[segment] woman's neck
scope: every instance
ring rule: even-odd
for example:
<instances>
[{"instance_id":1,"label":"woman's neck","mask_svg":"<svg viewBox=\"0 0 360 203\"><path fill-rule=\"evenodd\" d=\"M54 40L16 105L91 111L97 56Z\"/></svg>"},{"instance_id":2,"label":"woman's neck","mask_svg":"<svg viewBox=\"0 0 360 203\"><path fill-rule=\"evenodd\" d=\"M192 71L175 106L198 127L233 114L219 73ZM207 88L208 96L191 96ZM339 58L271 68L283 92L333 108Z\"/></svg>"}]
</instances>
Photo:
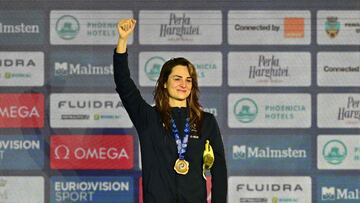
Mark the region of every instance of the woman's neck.
<instances>
[{"instance_id":1,"label":"woman's neck","mask_svg":"<svg viewBox=\"0 0 360 203\"><path fill-rule=\"evenodd\" d=\"M179 100L169 100L169 106L172 107L187 107L187 105L186 100L181 101Z\"/></svg>"}]
</instances>

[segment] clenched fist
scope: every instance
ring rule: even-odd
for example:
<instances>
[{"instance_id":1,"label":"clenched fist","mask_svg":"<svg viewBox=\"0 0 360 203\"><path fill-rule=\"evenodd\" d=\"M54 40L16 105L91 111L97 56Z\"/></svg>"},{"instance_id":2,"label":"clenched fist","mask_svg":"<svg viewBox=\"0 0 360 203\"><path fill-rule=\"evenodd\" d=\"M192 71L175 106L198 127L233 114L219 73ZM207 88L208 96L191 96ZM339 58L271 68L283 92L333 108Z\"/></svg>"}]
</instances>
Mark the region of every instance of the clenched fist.
<instances>
[{"instance_id":1,"label":"clenched fist","mask_svg":"<svg viewBox=\"0 0 360 203\"><path fill-rule=\"evenodd\" d=\"M118 22L117 27L119 34L119 38L123 39L127 39L129 35L133 32L136 24L136 20L132 19L123 19Z\"/></svg>"}]
</instances>

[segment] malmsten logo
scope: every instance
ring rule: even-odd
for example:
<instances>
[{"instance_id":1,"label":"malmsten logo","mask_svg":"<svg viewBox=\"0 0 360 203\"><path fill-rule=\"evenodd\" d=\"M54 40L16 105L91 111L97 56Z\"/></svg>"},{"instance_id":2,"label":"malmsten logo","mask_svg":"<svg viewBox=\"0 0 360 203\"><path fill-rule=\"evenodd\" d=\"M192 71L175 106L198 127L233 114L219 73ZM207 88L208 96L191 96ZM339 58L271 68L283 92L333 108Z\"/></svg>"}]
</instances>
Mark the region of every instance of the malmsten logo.
<instances>
[{"instance_id":1,"label":"malmsten logo","mask_svg":"<svg viewBox=\"0 0 360 203\"><path fill-rule=\"evenodd\" d=\"M0 128L42 128L44 125L44 96L41 94L0 94Z\"/></svg>"},{"instance_id":2,"label":"malmsten logo","mask_svg":"<svg viewBox=\"0 0 360 203\"><path fill-rule=\"evenodd\" d=\"M55 135L51 136L50 155L50 165L52 169L126 169L132 169L133 167L134 151L133 136L127 135Z\"/></svg>"}]
</instances>

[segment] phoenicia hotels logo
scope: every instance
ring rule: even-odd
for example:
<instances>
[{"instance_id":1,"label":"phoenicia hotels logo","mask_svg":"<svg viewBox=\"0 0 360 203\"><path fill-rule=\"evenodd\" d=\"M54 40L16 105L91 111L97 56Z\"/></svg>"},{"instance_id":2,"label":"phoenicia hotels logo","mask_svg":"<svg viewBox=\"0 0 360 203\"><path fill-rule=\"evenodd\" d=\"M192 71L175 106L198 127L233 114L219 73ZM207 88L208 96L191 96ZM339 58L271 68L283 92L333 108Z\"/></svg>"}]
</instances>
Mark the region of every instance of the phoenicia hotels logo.
<instances>
[{"instance_id":1,"label":"phoenicia hotels logo","mask_svg":"<svg viewBox=\"0 0 360 203\"><path fill-rule=\"evenodd\" d=\"M339 19L336 17L330 16L332 17L327 17L327 21L325 23L325 30L327 34L330 38L334 38L338 35L340 28L340 24L337 20Z\"/></svg>"},{"instance_id":2,"label":"phoenicia hotels logo","mask_svg":"<svg viewBox=\"0 0 360 203\"><path fill-rule=\"evenodd\" d=\"M64 15L57 20L55 28L57 33L59 37L65 40L70 40L75 38L79 32L80 28L80 24L78 20L74 17L70 15Z\"/></svg>"},{"instance_id":3,"label":"phoenicia hotels logo","mask_svg":"<svg viewBox=\"0 0 360 203\"><path fill-rule=\"evenodd\" d=\"M341 164L345 159L348 153L347 150L347 148L344 143L338 140L331 140L327 142L323 148L322 153L322 154L324 158L329 164L336 165Z\"/></svg>"},{"instance_id":4,"label":"phoenicia hotels logo","mask_svg":"<svg viewBox=\"0 0 360 203\"><path fill-rule=\"evenodd\" d=\"M146 76L147 76L149 80L153 81L157 81L158 77L159 77L162 66L165 62L165 61L162 57L157 56L150 58L145 64L145 70Z\"/></svg>"},{"instance_id":5,"label":"phoenicia hotels logo","mask_svg":"<svg viewBox=\"0 0 360 203\"><path fill-rule=\"evenodd\" d=\"M256 117L258 113L258 108L256 102L249 98L242 98L235 103L233 111L234 115L238 121L239 121L242 123L249 123L253 121Z\"/></svg>"}]
</instances>

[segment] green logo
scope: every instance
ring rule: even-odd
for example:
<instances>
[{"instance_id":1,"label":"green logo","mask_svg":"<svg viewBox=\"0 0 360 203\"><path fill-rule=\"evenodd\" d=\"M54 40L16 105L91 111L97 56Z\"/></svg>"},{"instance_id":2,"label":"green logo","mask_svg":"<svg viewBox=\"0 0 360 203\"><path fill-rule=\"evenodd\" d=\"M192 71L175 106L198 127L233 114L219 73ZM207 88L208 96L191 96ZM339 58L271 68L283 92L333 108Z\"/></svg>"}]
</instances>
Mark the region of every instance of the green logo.
<instances>
[{"instance_id":1,"label":"green logo","mask_svg":"<svg viewBox=\"0 0 360 203\"><path fill-rule=\"evenodd\" d=\"M325 30L328 35L330 38L334 38L338 35L340 28L340 23L336 21L339 19L336 17L327 17L327 21L325 23Z\"/></svg>"},{"instance_id":2,"label":"green logo","mask_svg":"<svg viewBox=\"0 0 360 203\"><path fill-rule=\"evenodd\" d=\"M335 165L341 164L343 162L347 155L347 149L344 143L338 140L329 140L325 145L322 151L322 154L325 160L329 163Z\"/></svg>"},{"instance_id":3,"label":"green logo","mask_svg":"<svg viewBox=\"0 0 360 203\"><path fill-rule=\"evenodd\" d=\"M278 198L279 197L273 197L272 199L272 203L279 203Z\"/></svg>"},{"instance_id":4,"label":"green logo","mask_svg":"<svg viewBox=\"0 0 360 203\"><path fill-rule=\"evenodd\" d=\"M243 123L249 123L253 121L256 117L258 113L258 108L256 104L252 99L248 98L244 98L237 101L234 106L233 112L237 120Z\"/></svg>"},{"instance_id":5,"label":"green logo","mask_svg":"<svg viewBox=\"0 0 360 203\"><path fill-rule=\"evenodd\" d=\"M55 29L60 38L64 39L65 40L70 40L76 37L80 29L80 24L76 18L70 15L65 15L63 16L57 20Z\"/></svg>"},{"instance_id":6,"label":"green logo","mask_svg":"<svg viewBox=\"0 0 360 203\"><path fill-rule=\"evenodd\" d=\"M94 120L100 120L100 114L94 114Z\"/></svg>"},{"instance_id":7,"label":"green logo","mask_svg":"<svg viewBox=\"0 0 360 203\"><path fill-rule=\"evenodd\" d=\"M354 154L354 159L355 161L359 161L360 159L360 147L355 147L354 150L355 156Z\"/></svg>"},{"instance_id":8,"label":"green logo","mask_svg":"<svg viewBox=\"0 0 360 203\"><path fill-rule=\"evenodd\" d=\"M5 72L4 76L6 79L10 79L12 76L13 75L9 72Z\"/></svg>"},{"instance_id":9,"label":"green logo","mask_svg":"<svg viewBox=\"0 0 360 203\"><path fill-rule=\"evenodd\" d=\"M152 81L157 81L158 78L160 74L161 68L165 61L163 58L156 56L151 58L145 63L145 72L148 78Z\"/></svg>"}]
</instances>

